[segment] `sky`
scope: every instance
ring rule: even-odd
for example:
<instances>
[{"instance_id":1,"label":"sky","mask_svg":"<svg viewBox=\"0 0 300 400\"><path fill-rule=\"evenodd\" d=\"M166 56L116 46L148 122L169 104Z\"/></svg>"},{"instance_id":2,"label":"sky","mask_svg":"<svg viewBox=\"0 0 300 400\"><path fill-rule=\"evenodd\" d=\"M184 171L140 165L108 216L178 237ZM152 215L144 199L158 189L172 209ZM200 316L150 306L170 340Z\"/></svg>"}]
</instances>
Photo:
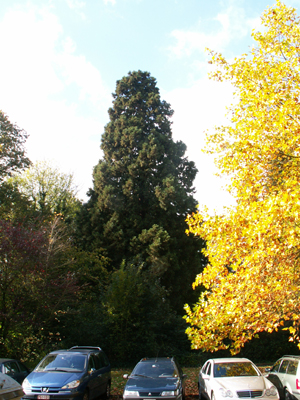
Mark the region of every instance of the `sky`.
<instances>
[{"instance_id":1,"label":"sky","mask_svg":"<svg viewBox=\"0 0 300 400\"><path fill-rule=\"evenodd\" d=\"M0 109L7 114L10 121L26 131L29 137L25 145L28 157L33 161L49 161L63 173L73 173L79 198L87 202L86 192L93 186L92 175L93 168L103 156L100 146L105 125L109 122L108 111L112 104L112 95L116 87L116 81L127 75L129 71L146 70L156 79L162 100L166 100L174 111L172 122L173 140L186 143L188 160L195 162L198 172L194 182L196 190L195 196L200 206L206 205L211 213L222 212L223 207L234 204L234 200L224 188L226 181L215 176L216 170L212 156L203 153L206 132L213 132L215 126L230 123L226 117L226 110L233 101L233 90L229 83L220 83L209 80L209 57L206 48L221 52L229 61L248 51L253 44L251 32L260 28L260 16L267 7L274 5L275 1L263 0L30 0L0 0L0 27L1 47L0 70L1 83L0 96ZM286 0L285 4L300 9L300 0Z\"/></svg>"}]
</instances>

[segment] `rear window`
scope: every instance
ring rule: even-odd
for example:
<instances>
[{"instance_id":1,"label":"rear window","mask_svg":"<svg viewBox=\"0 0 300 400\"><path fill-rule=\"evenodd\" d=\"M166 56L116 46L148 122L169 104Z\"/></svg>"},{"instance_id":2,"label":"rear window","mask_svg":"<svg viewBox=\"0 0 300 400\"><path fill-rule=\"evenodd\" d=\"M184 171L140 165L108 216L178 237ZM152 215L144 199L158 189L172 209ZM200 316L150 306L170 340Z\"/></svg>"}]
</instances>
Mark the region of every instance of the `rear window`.
<instances>
[{"instance_id":1,"label":"rear window","mask_svg":"<svg viewBox=\"0 0 300 400\"><path fill-rule=\"evenodd\" d=\"M294 375L296 375L298 365L298 361L294 360L290 360L287 370L287 374Z\"/></svg>"}]
</instances>

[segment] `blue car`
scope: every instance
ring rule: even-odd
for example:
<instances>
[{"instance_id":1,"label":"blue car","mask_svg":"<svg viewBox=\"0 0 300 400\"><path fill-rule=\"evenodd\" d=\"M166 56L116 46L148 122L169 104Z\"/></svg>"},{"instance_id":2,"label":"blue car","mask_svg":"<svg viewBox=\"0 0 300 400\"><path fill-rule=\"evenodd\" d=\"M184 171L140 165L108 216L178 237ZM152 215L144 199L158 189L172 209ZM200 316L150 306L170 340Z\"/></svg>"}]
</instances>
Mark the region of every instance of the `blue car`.
<instances>
[{"instance_id":1,"label":"blue car","mask_svg":"<svg viewBox=\"0 0 300 400\"><path fill-rule=\"evenodd\" d=\"M100 396L107 398L110 396L111 378L111 368L108 359L103 351L98 347L84 346L75 346L68 350L62 350L54 351L48 354L27 377L22 384L23 390L25 394L22 398L24 400L62 400L66 399L87 400L92 400Z\"/></svg>"},{"instance_id":2,"label":"blue car","mask_svg":"<svg viewBox=\"0 0 300 400\"><path fill-rule=\"evenodd\" d=\"M155 400L163 398L166 400L185 400L185 384L187 376L182 371L175 358L161 357L159 358L144 358L136 365L129 377L126 373L123 377L127 380L123 394L123 400L136 400L140 398L143 400Z\"/></svg>"}]
</instances>

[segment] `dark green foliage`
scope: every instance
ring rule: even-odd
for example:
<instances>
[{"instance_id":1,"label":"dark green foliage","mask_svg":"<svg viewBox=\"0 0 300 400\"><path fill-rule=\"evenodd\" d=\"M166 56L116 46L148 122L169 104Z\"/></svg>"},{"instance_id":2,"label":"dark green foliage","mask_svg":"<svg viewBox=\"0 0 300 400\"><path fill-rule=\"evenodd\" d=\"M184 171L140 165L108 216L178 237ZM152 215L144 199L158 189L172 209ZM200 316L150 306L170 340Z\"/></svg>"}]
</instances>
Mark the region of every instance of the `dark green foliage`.
<instances>
[{"instance_id":1,"label":"dark green foliage","mask_svg":"<svg viewBox=\"0 0 300 400\"><path fill-rule=\"evenodd\" d=\"M0 110L0 183L4 179L9 176L14 172L18 170L26 168L30 165L30 160L26 157L25 153L24 144L28 136L26 132L15 125L11 124L7 116Z\"/></svg>"},{"instance_id":2,"label":"dark green foliage","mask_svg":"<svg viewBox=\"0 0 300 400\"><path fill-rule=\"evenodd\" d=\"M193 197L194 192L193 181L197 171L194 163L184 157L186 146L181 142L173 142L170 117L174 114L169 104L161 100L155 79L146 72L139 71L130 73L117 83L113 104L109 111L110 122L106 126L100 145L105 155L94 169L94 189L89 191L90 201L83 207L79 227L80 237L78 241L84 249L102 248L111 260L112 268L119 268L124 259L140 266L158 280L169 293L173 306L178 310L182 310L184 303L190 301L192 292L191 285L195 277L202 269L202 257L200 251L203 244L199 238L189 237L185 234L186 226L185 219L187 214L196 210L196 201Z\"/></svg>"}]
</instances>

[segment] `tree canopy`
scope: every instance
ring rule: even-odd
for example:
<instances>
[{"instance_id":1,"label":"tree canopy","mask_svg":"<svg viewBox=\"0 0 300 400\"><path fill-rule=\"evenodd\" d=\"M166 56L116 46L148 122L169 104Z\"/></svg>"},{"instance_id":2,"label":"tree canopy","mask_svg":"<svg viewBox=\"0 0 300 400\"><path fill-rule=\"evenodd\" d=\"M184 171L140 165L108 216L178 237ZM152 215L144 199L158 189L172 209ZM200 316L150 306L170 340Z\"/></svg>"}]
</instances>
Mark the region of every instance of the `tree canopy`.
<instances>
[{"instance_id":1,"label":"tree canopy","mask_svg":"<svg viewBox=\"0 0 300 400\"><path fill-rule=\"evenodd\" d=\"M200 250L203 245L203 240L185 236L186 225L185 220L186 214L195 211L197 203L193 196L194 192L193 181L197 172L194 162L188 160L185 156L186 147L184 143L173 141L170 118L174 114L169 104L161 99L155 80L148 72L137 71L130 73L117 82L116 90L113 96L113 105L109 110L109 120L101 140L101 145L104 155L94 169L94 186L90 193L90 199L83 209L80 228L80 243L85 249L102 248L111 260L113 268L119 268L123 260L131 261L148 269L167 287L179 295L174 298L180 299L189 293L193 277L202 267Z\"/></svg>"},{"instance_id":2,"label":"tree canopy","mask_svg":"<svg viewBox=\"0 0 300 400\"><path fill-rule=\"evenodd\" d=\"M0 181L1 183L6 176L11 176L12 172L28 167L30 164L30 160L26 156L25 151L24 144L28 136L26 132L10 122L7 116L4 112L0 110Z\"/></svg>"},{"instance_id":3,"label":"tree canopy","mask_svg":"<svg viewBox=\"0 0 300 400\"><path fill-rule=\"evenodd\" d=\"M271 332L286 324L290 332L290 339L299 342L300 308L299 283L300 216L300 146L299 102L300 86L300 21L295 10L284 5L280 0L262 14L262 32L254 32L253 37L256 43L249 53L241 56L230 63L220 54L211 51L212 61L216 68L211 78L221 81L229 80L235 88L237 102L229 108L230 125L221 127L208 137L207 151L215 153L220 171L231 178L229 189L236 199L236 206L225 210L223 215L208 216L204 209L188 217L189 232L202 237L207 243L206 255L210 261L202 273L197 276L194 286L203 285L206 289L193 309L186 305L187 321L191 326L186 330L193 348L214 351L230 347L232 353L237 353L246 342L262 331Z\"/></svg>"}]
</instances>

